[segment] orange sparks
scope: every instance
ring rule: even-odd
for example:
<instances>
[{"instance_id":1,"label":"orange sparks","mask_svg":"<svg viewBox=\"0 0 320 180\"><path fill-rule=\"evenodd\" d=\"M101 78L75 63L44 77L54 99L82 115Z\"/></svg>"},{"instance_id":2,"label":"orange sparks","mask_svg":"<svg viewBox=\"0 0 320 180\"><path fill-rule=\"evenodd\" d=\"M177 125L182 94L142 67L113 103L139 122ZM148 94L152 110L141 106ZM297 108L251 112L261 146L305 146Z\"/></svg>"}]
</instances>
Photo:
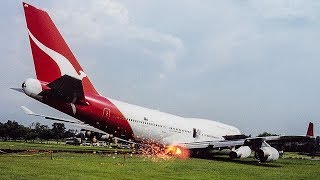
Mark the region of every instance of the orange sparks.
<instances>
[{"instance_id":1,"label":"orange sparks","mask_svg":"<svg viewBox=\"0 0 320 180\"><path fill-rule=\"evenodd\" d=\"M167 160L173 157L176 157L180 159L186 159L190 157L190 151L187 149L178 145L161 146L161 145L151 142L145 142L144 143L149 145L147 146L141 147L140 150L139 150L142 155L149 157L153 159L158 159L158 158Z\"/></svg>"},{"instance_id":2,"label":"orange sparks","mask_svg":"<svg viewBox=\"0 0 320 180\"><path fill-rule=\"evenodd\" d=\"M141 146L139 150L140 153L144 156L151 158L155 160L159 158L162 159L166 159L170 158L169 156L165 155L163 146L160 145L151 141L144 140L143 144L147 144L147 146Z\"/></svg>"},{"instance_id":3,"label":"orange sparks","mask_svg":"<svg viewBox=\"0 0 320 180\"><path fill-rule=\"evenodd\" d=\"M189 158L190 154L189 150L185 148L180 146L170 145L171 146L166 146L165 149L165 154L170 155L177 157L181 159L185 159Z\"/></svg>"}]
</instances>

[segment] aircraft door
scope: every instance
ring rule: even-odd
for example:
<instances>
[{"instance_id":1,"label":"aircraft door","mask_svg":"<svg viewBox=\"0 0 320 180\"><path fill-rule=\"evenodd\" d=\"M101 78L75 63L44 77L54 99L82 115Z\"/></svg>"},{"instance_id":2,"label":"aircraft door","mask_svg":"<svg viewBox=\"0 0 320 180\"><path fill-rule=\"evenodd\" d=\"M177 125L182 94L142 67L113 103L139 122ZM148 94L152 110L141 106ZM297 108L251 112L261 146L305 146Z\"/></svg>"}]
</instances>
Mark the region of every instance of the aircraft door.
<instances>
[{"instance_id":1,"label":"aircraft door","mask_svg":"<svg viewBox=\"0 0 320 180\"><path fill-rule=\"evenodd\" d=\"M200 129L193 128L193 138L199 138L200 134Z\"/></svg>"},{"instance_id":2,"label":"aircraft door","mask_svg":"<svg viewBox=\"0 0 320 180\"><path fill-rule=\"evenodd\" d=\"M107 121L110 117L110 109L108 108L104 108L103 110L102 117L103 119L107 119Z\"/></svg>"}]
</instances>

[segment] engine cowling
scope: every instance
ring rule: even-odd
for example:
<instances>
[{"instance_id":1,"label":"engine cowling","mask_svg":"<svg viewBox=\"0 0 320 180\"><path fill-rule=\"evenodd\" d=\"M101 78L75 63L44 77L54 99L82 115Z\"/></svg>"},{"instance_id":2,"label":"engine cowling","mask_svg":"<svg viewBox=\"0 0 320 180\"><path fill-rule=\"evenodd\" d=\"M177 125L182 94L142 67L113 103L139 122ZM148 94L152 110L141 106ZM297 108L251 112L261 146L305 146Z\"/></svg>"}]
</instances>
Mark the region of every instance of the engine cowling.
<instances>
[{"instance_id":1,"label":"engine cowling","mask_svg":"<svg viewBox=\"0 0 320 180\"><path fill-rule=\"evenodd\" d=\"M278 150L272 147L261 147L260 149L255 152L255 156L257 160L258 159L261 162L268 162L277 160L279 158L279 154Z\"/></svg>"},{"instance_id":2,"label":"engine cowling","mask_svg":"<svg viewBox=\"0 0 320 180\"><path fill-rule=\"evenodd\" d=\"M40 98L39 94L44 88L42 87L47 85L45 85L38 80L36 79L29 78L25 80L22 84L22 88L25 94L29 96L37 99Z\"/></svg>"},{"instance_id":3,"label":"engine cowling","mask_svg":"<svg viewBox=\"0 0 320 180\"><path fill-rule=\"evenodd\" d=\"M243 146L239 147L239 148L235 150L230 152L229 156L231 159L240 158L246 158L250 156L251 152L251 151L250 147L246 146Z\"/></svg>"}]
</instances>

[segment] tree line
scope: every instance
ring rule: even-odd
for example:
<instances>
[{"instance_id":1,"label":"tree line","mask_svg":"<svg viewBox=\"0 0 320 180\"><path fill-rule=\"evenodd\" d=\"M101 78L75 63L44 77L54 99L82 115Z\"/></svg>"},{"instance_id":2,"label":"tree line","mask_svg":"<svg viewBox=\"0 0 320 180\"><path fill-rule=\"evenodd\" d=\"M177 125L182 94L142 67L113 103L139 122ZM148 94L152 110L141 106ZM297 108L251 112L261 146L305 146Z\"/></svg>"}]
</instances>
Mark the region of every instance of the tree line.
<instances>
[{"instance_id":1,"label":"tree line","mask_svg":"<svg viewBox=\"0 0 320 180\"><path fill-rule=\"evenodd\" d=\"M46 141L53 139L57 141L61 140L65 138L74 137L76 133L76 131L72 129L66 130L66 126L62 123L53 123L51 128L47 125L43 125L37 122L38 123L33 123L28 127L26 127L22 125L15 121L8 120L5 124L0 122L0 139L5 140L3 141L12 140L18 140L33 141L37 139L41 141L45 140Z\"/></svg>"}]
</instances>

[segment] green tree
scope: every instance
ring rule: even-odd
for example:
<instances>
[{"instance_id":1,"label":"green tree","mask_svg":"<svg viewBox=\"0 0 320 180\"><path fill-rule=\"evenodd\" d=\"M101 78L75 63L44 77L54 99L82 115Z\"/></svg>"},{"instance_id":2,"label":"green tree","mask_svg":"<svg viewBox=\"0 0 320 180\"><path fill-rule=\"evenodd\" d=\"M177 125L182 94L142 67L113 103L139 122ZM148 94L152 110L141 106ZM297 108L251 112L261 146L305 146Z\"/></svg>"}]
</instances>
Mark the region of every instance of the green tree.
<instances>
[{"instance_id":1,"label":"green tree","mask_svg":"<svg viewBox=\"0 0 320 180\"><path fill-rule=\"evenodd\" d=\"M5 122L5 128L7 132L8 138L11 139L15 140L19 138L21 135L19 129L20 131L20 127L18 123L17 122L8 120L6 124Z\"/></svg>"},{"instance_id":2,"label":"green tree","mask_svg":"<svg viewBox=\"0 0 320 180\"><path fill-rule=\"evenodd\" d=\"M52 130L51 130L58 144L58 140L63 138L64 137L65 129L66 129L64 124L62 123L53 123L52 126Z\"/></svg>"},{"instance_id":3,"label":"green tree","mask_svg":"<svg viewBox=\"0 0 320 180\"><path fill-rule=\"evenodd\" d=\"M1 122L0 127L0 137L5 140L11 139L15 140L20 139L25 139L28 132L28 128L27 128L15 121L12 121L8 120L7 122L3 124Z\"/></svg>"},{"instance_id":4,"label":"green tree","mask_svg":"<svg viewBox=\"0 0 320 180\"><path fill-rule=\"evenodd\" d=\"M33 143L36 138L37 140L38 134L35 129L30 129L30 130L27 135L26 138L28 140L32 140Z\"/></svg>"},{"instance_id":5,"label":"green tree","mask_svg":"<svg viewBox=\"0 0 320 180\"><path fill-rule=\"evenodd\" d=\"M21 130L23 135L23 139L25 140L26 143L29 139L29 133L31 132L31 128L23 126L21 127L24 129Z\"/></svg>"},{"instance_id":6,"label":"green tree","mask_svg":"<svg viewBox=\"0 0 320 180\"><path fill-rule=\"evenodd\" d=\"M21 139L25 139L23 140L27 141L27 136L30 131L30 128L26 127L22 125L19 125L19 128L17 130L18 138Z\"/></svg>"},{"instance_id":7,"label":"green tree","mask_svg":"<svg viewBox=\"0 0 320 180\"><path fill-rule=\"evenodd\" d=\"M50 128L46 125L41 125L38 127L39 137L41 140L41 141L44 140L48 141L49 139L53 138L52 136L52 132Z\"/></svg>"},{"instance_id":8,"label":"green tree","mask_svg":"<svg viewBox=\"0 0 320 180\"><path fill-rule=\"evenodd\" d=\"M6 131L3 123L0 122L0 135L1 139L7 140L6 139Z\"/></svg>"},{"instance_id":9,"label":"green tree","mask_svg":"<svg viewBox=\"0 0 320 180\"><path fill-rule=\"evenodd\" d=\"M76 137L75 136L75 130L74 129L71 129L67 130L64 134L64 138Z\"/></svg>"}]
</instances>

